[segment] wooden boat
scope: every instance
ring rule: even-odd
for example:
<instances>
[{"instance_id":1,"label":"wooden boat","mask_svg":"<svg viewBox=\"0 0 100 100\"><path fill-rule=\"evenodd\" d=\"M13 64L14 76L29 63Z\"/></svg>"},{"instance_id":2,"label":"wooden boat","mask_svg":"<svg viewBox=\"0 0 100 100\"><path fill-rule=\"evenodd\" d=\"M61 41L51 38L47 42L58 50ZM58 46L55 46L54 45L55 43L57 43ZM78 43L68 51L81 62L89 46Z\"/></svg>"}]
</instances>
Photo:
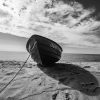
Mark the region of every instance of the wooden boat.
<instances>
[{"instance_id":1,"label":"wooden boat","mask_svg":"<svg viewBox=\"0 0 100 100\"><path fill-rule=\"evenodd\" d=\"M38 63L39 64L45 65L52 64L58 61L59 59L60 61L62 50L61 46L59 45L55 42L49 39L42 36L36 35L32 35L29 39L26 45L26 48L27 50L30 54L32 59Z\"/></svg>"}]
</instances>

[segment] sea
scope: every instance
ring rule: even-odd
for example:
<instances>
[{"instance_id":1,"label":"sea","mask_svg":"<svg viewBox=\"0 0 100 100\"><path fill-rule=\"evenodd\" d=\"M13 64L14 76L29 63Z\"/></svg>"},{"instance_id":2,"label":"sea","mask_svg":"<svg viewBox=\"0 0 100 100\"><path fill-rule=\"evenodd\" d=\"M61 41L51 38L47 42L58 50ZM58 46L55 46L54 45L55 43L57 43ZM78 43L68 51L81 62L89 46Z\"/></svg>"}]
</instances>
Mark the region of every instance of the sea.
<instances>
[{"instance_id":1,"label":"sea","mask_svg":"<svg viewBox=\"0 0 100 100\"><path fill-rule=\"evenodd\" d=\"M63 62L63 61L68 62L100 62L100 54L77 54L67 53L63 53L60 61Z\"/></svg>"},{"instance_id":2,"label":"sea","mask_svg":"<svg viewBox=\"0 0 100 100\"><path fill-rule=\"evenodd\" d=\"M68 53L63 53L61 57L60 62L100 62L100 54L82 54ZM9 61L10 59L10 61L14 60L19 61L25 61L29 55L27 52L12 52L4 51L0 51L0 60L5 60ZM31 58L31 56L29 60L32 61L33 61Z\"/></svg>"}]
</instances>

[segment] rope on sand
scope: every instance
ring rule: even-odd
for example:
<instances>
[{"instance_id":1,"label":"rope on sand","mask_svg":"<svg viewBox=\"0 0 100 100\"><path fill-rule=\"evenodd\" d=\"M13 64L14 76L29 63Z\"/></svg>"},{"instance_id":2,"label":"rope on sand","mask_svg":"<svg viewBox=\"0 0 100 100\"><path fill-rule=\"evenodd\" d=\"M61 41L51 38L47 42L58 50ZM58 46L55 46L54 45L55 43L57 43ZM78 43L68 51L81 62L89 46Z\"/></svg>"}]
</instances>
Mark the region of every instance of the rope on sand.
<instances>
[{"instance_id":1,"label":"rope on sand","mask_svg":"<svg viewBox=\"0 0 100 100\"><path fill-rule=\"evenodd\" d=\"M4 91L7 87L7 85L8 87L11 83L19 73L25 65L31 55L29 54L28 58L26 60L22 66L12 79L4 86L6 87L3 87L0 91L1 94L3 90ZM36 41L33 45L33 46L31 50L33 50L37 42Z\"/></svg>"},{"instance_id":2,"label":"rope on sand","mask_svg":"<svg viewBox=\"0 0 100 100\"><path fill-rule=\"evenodd\" d=\"M14 79L19 73L21 70L25 65L25 64L28 60L30 56L30 54L22 66L12 79L4 86L6 87L3 87L0 91L1 94L2 92L2 91L6 89L8 85L12 84L11 83Z\"/></svg>"}]
</instances>

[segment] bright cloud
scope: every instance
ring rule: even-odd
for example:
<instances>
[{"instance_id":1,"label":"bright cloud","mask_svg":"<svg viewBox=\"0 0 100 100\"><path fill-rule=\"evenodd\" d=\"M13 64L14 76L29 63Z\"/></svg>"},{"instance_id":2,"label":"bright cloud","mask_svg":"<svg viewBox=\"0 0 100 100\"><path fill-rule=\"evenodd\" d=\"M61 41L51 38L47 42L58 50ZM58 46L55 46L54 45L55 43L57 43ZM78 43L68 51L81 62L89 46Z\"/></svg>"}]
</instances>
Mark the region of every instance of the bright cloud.
<instances>
[{"instance_id":1,"label":"bright cloud","mask_svg":"<svg viewBox=\"0 0 100 100\"><path fill-rule=\"evenodd\" d=\"M62 1L56 1L56 0L53 2L50 0L4 0L0 1L0 25L0 31L4 33L7 33L23 37L29 37L34 34L38 34L44 36L45 36L54 40L57 42L64 43L68 44L72 46L84 46L89 47L87 46L96 47L100 48L100 35L97 34L99 34L100 26L100 21L97 21L92 15L95 11L97 9L91 8L85 9L81 4L77 2L73 2L65 3Z\"/></svg>"}]
</instances>

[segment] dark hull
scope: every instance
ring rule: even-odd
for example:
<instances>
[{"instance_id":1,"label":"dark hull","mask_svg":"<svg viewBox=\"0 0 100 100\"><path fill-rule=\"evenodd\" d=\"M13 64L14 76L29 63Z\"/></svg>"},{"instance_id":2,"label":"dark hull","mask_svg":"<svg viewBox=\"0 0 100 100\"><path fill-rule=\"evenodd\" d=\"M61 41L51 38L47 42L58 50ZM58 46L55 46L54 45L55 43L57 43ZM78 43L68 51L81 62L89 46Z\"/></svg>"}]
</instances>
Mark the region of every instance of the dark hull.
<instances>
[{"instance_id":1,"label":"dark hull","mask_svg":"<svg viewBox=\"0 0 100 100\"><path fill-rule=\"evenodd\" d=\"M47 64L51 64L57 62L59 59L60 61L62 50L62 48L55 42L51 40L41 36L37 35L32 35L34 36L31 36L27 43L26 47L28 52L31 54L32 59L38 63L39 64L43 64L43 65Z\"/></svg>"}]
</instances>

